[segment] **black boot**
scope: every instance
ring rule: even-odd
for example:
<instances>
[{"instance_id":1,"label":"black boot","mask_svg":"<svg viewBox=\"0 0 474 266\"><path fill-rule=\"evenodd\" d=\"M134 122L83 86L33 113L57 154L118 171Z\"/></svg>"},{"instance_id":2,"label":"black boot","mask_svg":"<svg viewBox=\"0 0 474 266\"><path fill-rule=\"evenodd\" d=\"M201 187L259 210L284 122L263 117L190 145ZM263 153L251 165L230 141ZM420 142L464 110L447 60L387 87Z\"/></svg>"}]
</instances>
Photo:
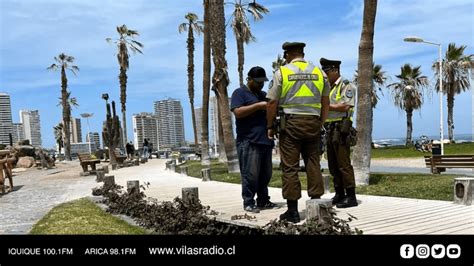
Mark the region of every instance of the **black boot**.
<instances>
[{"instance_id":1,"label":"black boot","mask_svg":"<svg viewBox=\"0 0 474 266\"><path fill-rule=\"evenodd\" d=\"M337 208L346 208L358 206L358 203L355 194L355 188L347 188L346 191L347 194L343 201L337 204L336 205Z\"/></svg>"},{"instance_id":2,"label":"black boot","mask_svg":"<svg viewBox=\"0 0 474 266\"><path fill-rule=\"evenodd\" d=\"M335 205L341 202L342 202L345 197L344 188L342 187L335 187L335 191L336 193L334 197L332 199L332 205Z\"/></svg>"},{"instance_id":3,"label":"black boot","mask_svg":"<svg viewBox=\"0 0 474 266\"><path fill-rule=\"evenodd\" d=\"M298 200L287 200L288 210L284 213L280 215L280 220L289 222L296 223L300 222L300 219L297 207L298 202L296 201Z\"/></svg>"}]
</instances>

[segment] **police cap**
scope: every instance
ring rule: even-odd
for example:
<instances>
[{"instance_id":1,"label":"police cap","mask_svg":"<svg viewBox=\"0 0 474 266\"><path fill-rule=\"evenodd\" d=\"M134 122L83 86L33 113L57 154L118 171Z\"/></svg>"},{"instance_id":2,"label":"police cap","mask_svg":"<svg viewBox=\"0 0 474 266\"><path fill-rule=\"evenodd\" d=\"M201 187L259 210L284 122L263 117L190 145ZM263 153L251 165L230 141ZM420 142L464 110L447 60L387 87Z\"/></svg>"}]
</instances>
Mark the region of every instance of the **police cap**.
<instances>
[{"instance_id":1,"label":"police cap","mask_svg":"<svg viewBox=\"0 0 474 266\"><path fill-rule=\"evenodd\" d=\"M303 49L306 45L305 43L299 42L286 42L282 44L282 49L286 51L298 48Z\"/></svg>"},{"instance_id":2,"label":"police cap","mask_svg":"<svg viewBox=\"0 0 474 266\"><path fill-rule=\"evenodd\" d=\"M320 61L321 66L324 71L330 70L335 68L339 68L341 61L335 60L330 60L325 58L321 58Z\"/></svg>"}]
</instances>

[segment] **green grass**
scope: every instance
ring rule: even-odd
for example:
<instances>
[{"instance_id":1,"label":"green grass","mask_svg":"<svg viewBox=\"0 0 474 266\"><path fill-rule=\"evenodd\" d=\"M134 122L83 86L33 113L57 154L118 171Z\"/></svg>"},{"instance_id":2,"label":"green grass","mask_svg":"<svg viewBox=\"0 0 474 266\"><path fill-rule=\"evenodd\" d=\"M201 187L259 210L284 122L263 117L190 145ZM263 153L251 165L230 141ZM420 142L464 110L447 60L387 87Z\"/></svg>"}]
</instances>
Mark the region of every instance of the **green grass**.
<instances>
[{"instance_id":1,"label":"green grass","mask_svg":"<svg viewBox=\"0 0 474 266\"><path fill-rule=\"evenodd\" d=\"M228 182L228 183L241 184L241 178L240 173L227 173L227 165L216 160L211 160L211 178L213 181ZM184 164L188 166L188 175L194 177L201 178L201 168L206 168L201 166L201 161L188 161ZM282 183L281 178L282 174L278 167L274 166L271 180L268 186L275 187L281 187ZM301 179L303 189L306 189L307 180L306 177L306 173L302 172L304 173L300 173L300 181Z\"/></svg>"},{"instance_id":2,"label":"green grass","mask_svg":"<svg viewBox=\"0 0 474 266\"><path fill-rule=\"evenodd\" d=\"M451 201L453 197L453 180L455 176L451 175L442 175L398 173L371 173L368 186L358 186L356 190L358 194L387 196L422 199L442 200ZM240 184L240 173L231 174L227 173L227 169L225 164L216 161L212 161L211 166L211 176L212 180L217 181ZM185 164L188 166L188 175L201 178L201 165L199 161L189 161ZM281 177L283 173L274 166L272 177L269 186L281 188L282 184ZM307 180L305 171L299 173L302 189L307 189ZM332 177L330 178L330 188L333 193ZM323 173L329 172L326 168Z\"/></svg>"},{"instance_id":3,"label":"green grass","mask_svg":"<svg viewBox=\"0 0 474 266\"><path fill-rule=\"evenodd\" d=\"M431 153L424 153L416 151L414 147L396 146L391 146L391 147L372 149L372 158L411 158L422 157L426 155L431 155ZM444 144L444 154L448 155L451 154L455 155L456 154L474 154L474 143L461 143L457 144Z\"/></svg>"},{"instance_id":4,"label":"green grass","mask_svg":"<svg viewBox=\"0 0 474 266\"><path fill-rule=\"evenodd\" d=\"M407 198L426 199L452 201L453 199L453 184L454 176L448 175L415 174L397 173L371 173L368 186L358 186L356 190L358 194L386 196L400 197Z\"/></svg>"},{"instance_id":5,"label":"green grass","mask_svg":"<svg viewBox=\"0 0 474 266\"><path fill-rule=\"evenodd\" d=\"M31 234L116 234L147 234L146 230L136 226L133 226L122 220L104 211L89 199L83 198L62 204L55 207L34 226L30 233Z\"/></svg>"}]
</instances>

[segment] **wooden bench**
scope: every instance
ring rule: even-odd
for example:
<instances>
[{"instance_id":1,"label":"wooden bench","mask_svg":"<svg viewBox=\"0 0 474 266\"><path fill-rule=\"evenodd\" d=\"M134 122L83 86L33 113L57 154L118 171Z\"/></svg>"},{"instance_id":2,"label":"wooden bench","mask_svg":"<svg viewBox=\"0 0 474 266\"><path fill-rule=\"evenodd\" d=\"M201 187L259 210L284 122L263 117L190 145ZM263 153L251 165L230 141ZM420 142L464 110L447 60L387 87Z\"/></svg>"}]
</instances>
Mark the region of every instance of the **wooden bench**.
<instances>
[{"instance_id":1,"label":"wooden bench","mask_svg":"<svg viewBox=\"0 0 474 266\"><path fill-rule=\"evenodd\" d=\"M431 169L431 173L435 174L439 174L446 171L446 168L474 168L474 155L434 155L430 156L424 156L425 160L426 166Z\"/></svg>"},{"instance_id":2,"label":"wooden bench","mask_svg":"<svg viewBox=\"0 0 474 266\"><path fill-rule=\"evenodd\" d=\"M83 169L83 171L84 173L88 171L88 167L90 164L91 168L91 172L95 172L96 170L96 164L99 164L101 160L93 157L89 154L84 154L78 153L78 158Z\"/></svg>"},{"instance_id":3,"label":"wooden bench","mask_svg":"<svg viewBox=\"0 0 474 266\"><path fill-rule=\"evenodd\" d=\"M5 177L9 179L10 186L8 192L11 192L13 188L13 179L12 181L13 174L12 170L13 168L13 164L16 160L13 158L2 158L4 159L0 159L0 179L1 193L4 194L5 192Z\"/></svg>"},{"instance_id":4,"label":"wooden bench","mask_svg":"<svg viewBox=\"0 0 474 266\"><path fill-rule=\"evenodd\" d=\"M115 150L114 153L116 158L116 162L120 165L123 165L125 160L127 159L127 156L125 155L121 155L119 151L117 150Z\"/></svg>"}]
</instances>

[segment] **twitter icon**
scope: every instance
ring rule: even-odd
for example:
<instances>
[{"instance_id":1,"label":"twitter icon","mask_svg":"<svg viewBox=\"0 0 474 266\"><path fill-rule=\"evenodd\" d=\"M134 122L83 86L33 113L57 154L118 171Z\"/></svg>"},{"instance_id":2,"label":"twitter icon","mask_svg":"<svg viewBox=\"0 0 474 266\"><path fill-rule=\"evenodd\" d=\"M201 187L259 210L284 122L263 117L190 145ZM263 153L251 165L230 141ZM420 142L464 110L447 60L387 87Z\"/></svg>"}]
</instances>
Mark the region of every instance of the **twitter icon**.
<instances>
[{"instance_id":1,"label":"twitter icon","mask_svg":"<svg viewBox=\"0 0 474 266\"><path fill-rule=\"evenodd\" d=\"M431 256L436 259L441 259L445 257L446 251L444 245L440 244L434 244L431 248Z\"/></svg>"}]
</instances>

